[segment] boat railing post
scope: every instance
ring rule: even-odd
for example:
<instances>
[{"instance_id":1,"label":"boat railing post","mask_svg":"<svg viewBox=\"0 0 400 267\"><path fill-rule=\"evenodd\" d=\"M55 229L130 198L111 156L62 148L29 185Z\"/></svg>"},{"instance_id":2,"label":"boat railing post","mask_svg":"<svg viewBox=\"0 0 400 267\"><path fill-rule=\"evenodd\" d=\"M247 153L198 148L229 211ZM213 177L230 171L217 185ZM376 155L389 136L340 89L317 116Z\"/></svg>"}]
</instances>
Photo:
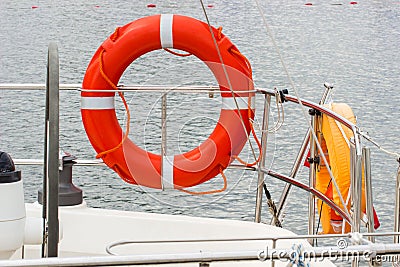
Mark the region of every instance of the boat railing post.
<instances>
[{"instance_id":1,"label":"boat railing post","mask_svg":"<svg viewBox=\"0 0 400 267\"><path fill-rule=\"evenodd\" d=\"M163 158L167 156L167 95L168 91L164 91L162 95L161 100L161 157L162 161L161 161L163 164L161 164L161 172L162 176L164 175L164 162ZM162 182L162 189L165 190L164 185Z\"/></svg>"},{"instance_id":2,"label":"boat railing post","mask_svg":"<svg viewBox=\"0 0 400 267\"><path fill-rule=\"evenodd\" d=\"M374 227L375 223L374 219L373 196L372 186L371 165L370 148L368 147L363 147L362 152L362 157L364 172L365 187L366 209L367 218L368 222L367 225L368 233L374 233ZM379 266L375 258L371 258L373 259L370 259L369 266ZM375 237L373 236L368 236L369 241L375 243Z\"/></svg>"},{"instance_id":3,"label":"boat railing post","mask_svg":"<svg viewBox=\"0 0 400 267\"><path fill-rule=\"evenodd\" d=\"M307 151L310 139L310 131L309 128L304 138L300 149L298 153L292 168L289 176L292 178L296 177L297 174L302 164L302 159L303 161L304 156ZM280 219L282 211L292 186L290 183L287 183L284 188L281 194L277 208L277 215L279 219ZM333 88L333 86L327 83L324 83L324 85L325 89L320 101L320 104L324 104L327 100ZM274 218L272 218L271 221L271 225L275 224L274 223Z\"/></svg>"},{"instance_id":4,"label":"boat railing post","mask_svg":"<svg viewBox=\"0 0 400 267\"><path fill-rule=\"evenodd\" d=\"M166 156L167 150L166 144L167 140L167 127L166 123L167 115L167 93L163 93L162 97L162 101L161 120L161 124L162 122L161 129L161 150L161 154L164 156Z\"/></svg>"},{"instance_id":5,"label":"boat railing post","mask_svg":"<svg viewBox=\"0 0 400 267\"><path fill-rule=\"evenodd\" d=\"M272 241L272 249L275 250L276 248L276 244L278 239L277 238L273 238ZM275 267L275 260L273 259L271 259L271 267Z\"/></svg>"},{"instance_id":6,"label":"boat railing post","mask_svg":"<svg viewBox=\"0 0 400 267\"><path fill-rule=\"evenodd\" d=\"M355 164L356 166L355 159L355 149L354 138L351 138L350 143L350 186L351 200L352 204L351 207L351 211L353 214L351 227L351 231L354 232L356 231L356 223L354 219L354 213L355 215L354 208L354 204L353 202L355 194Z\"/></svg>"},{"instance_id":7,"label":"boat railing post","mask_svg":"<svg viewBox=\"0 0 400 267\"><path fill-rule=\"evenodd\" d=\"M316 178L316 170L318 162L318 155L316 145L317 140L315 140L314 135L310 134L310 158L309 163L310 161L309 178L309 188L315 188ZM308 223L308 234L313 235L315 231L315 195L309 192L308 215L309 218ZM311 123L312 129L316 134L318 130L318 116L316 110L312 109L310 111L311 119ZM310 239L309 241L311 245L314 245L314 239Z\"/></svg>"},{"instance_id":8,"label":"boat railing post","mask_svg":"<svg viewBox=\"0 0 400 267\"><path fill-rule=\"evenodd\" d=\"M362 185L362 151L358 136L356 131L352 131L354 132L354 137L350 141L350 159L351 187L351 198L353 213L351 232L360 232L361 207ZM352 267L358 267L360 258L355 257L352 262ZM357 242L356 245L360 245Z\"/></svg>"},{"instance_id":9,"label":"boat railing post","mask_svg":"<svg viewBox=\"0 0 400 267\"><path fill-rule=\"evenodd\" d=\"M257 192L256 199L255 222L259 223L261 222L262 200L263 193L264 177L264 172L261 171L265 166L266 155L267 143L268 131L269 119L270 107L271 97L269 94L265 94L264 106L263 119L262 129L261 144L261 157L259 162L258 173Z\"/></svg>"},{"instance_id":10,"label":"boat railing post","mask_svg":"<svg viewBox=\"0 0 400 267\"><path fill-rule=\"evenodd\" d=\"M400 232L400 166L399 166L397 171L396 184L396 190L395 209L394 228L394 232ZM399 239L400 239L398 235L395 235L394 238L394 243L399 243ZM400 160L399 158L399 162L400 164Z\"/></svg>"},{"instance_id":11,"label":"boat railing post","mask_svg":"<svg viewBox=\"0 0 400 267\"><path fill-rule=\"evenodd\" d=\"M354 173L355 165L355 151L354 138L351 138L349 143L350 145L350 187L349 192L350 192L352 197L351 202L353 202L353 197L355 193L355 171ZM352 212L353 214L351 227L352 231L353 232L355 228L354 214L354 207L355 206L351 205L350 212Z\"/></svg>"},{"instance_id":12,"label":"boat railing post","mask_svg":"<svg viewBox=\"0 0 400 267\"><path fill-rule=\"evenodd\" d=\"M302 164L302 161L308 149L308 147L310 139L310 130L308 130L305 136L298 154L292 168L289 176L292 178L296 177L297 174ZM292 186L292 184L288 183L286 183L284 188L281 194L277 208L277 215L279 219L280 219L284 205L285 205L290 191ZM271 225L274 225L274 218L272 218L271 221Z\"/></svg>"},{"instance_id":13,"label":"boat railing post","mask_svg":"<svg viewBox=\"0 0 400 267\"><path fill-rule=\"evenodd\" d=\"M373 233L374 231L374 226L373 205L373 195L372 186L371 169L370 152L370 148L364 146L362 151L363 159L364 172L365 186L366 208L366 212L368 220L367 228L369 233ZM371 242L375 242L375 238L372 236L370 236L369 239Z\"/></svg>"},{"instance_id":14,"label":"boat railing post","mask_svg":"<svg viewBox=\"0 0 400 267\"><path fill-rule=\"evenodd\" d=\"M353 232L359 232L360 230L361 214L361 207L362 185L362 150L359 142L359 138L357 138L355 133L354 144L355 144L354 151L354 187L354 193L352 196L352 201L354 209L353 214L354 227Z\"/></svg>"}]
</instances>

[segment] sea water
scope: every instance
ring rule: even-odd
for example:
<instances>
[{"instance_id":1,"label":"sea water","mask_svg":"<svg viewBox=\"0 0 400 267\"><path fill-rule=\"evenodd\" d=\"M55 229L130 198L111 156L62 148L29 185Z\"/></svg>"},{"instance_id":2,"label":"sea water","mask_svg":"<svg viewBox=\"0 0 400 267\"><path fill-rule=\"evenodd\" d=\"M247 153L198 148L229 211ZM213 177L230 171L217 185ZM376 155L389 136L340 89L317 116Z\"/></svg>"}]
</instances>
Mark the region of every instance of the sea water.
<instances>
[{"instance_id":1,"label":"sea water","mask_svg":"<svg viewBox=\"0 0 400 267\"><path fill-rule=\"evenodd\" d=\"M206 15L214 27L223 26L223 32L251 62L256 87L281 90L287 88L292 95L318 102L324 90L323 82L334 84L334 101L349 103L358 119L358 124L384 147L399 153L400 92L398 88L400 81L400 5L398 1L361 1L356 4L338 0L312 2L311 6L298 1L264 1L258 6L256 1L226 1L205 2ZM1 0L0 5L0 83L45 83L47 48L50 41L58 42L60 58L60 83L81 83L87 66L96 49L116 28L141 17L162 13L182 14L207 21L199 1L155 1L156 8L147 8L148 1L38 1L19 1ZM127 184L107 167L74 167L74 181L84 192L85 201L92 207L246 220L254 220L257 173L238 170L227 170L228 186L226 192L214 195L194 196L177 191L152 190ZM45 93L41 91L0 91L0 150L8 152L15 158L41 159L43 155L44 113ZM208 94L168 94L168 151L174 154L189 151L205 140L212 131L218 118L220 109L220 97L209 98ZM125 72L120 81L125 84L184 86L189 85L216 85L215 78L203 63L195 57L180 58L161 50L149 53L136 60ZM301 108L295 104L284 103L284 124L278 131L268 135L267 168L288 175L305 133L308 117L303 115ZM130 138L141 147L155 153L161 153L160 93L126 93L132 116ZM372 148L372 169L374 205L382 224L381 231L392 231L394 216L395 177L398 164L394 158L383 153L370 144L364 143ZM80 93L76 91L62 91L60 98L60 148L82 159L94 159L96 154L88 140L80 118ZM299 234L307 232L307 193L297 188L293 188L285 210L283 226ZM22 170L27 201L36 201L42 178L42 166L17 166ZM267 175L265 180L273 198L277 202L285 184ZM220 188L224 184L220 176L194 189L199 191ZM263 97L257 96L256 131L262 119ZM124 129L125 113L120 100L116 97L118 117ZM308 168L302 167L297 178L307 184ZM277 121L277 108L272 100L271 129ZM261 221L269 222L270 216L265 202ZM249 161L253 160L247 146L243 155Z\"/></svg>"}]
</instances>

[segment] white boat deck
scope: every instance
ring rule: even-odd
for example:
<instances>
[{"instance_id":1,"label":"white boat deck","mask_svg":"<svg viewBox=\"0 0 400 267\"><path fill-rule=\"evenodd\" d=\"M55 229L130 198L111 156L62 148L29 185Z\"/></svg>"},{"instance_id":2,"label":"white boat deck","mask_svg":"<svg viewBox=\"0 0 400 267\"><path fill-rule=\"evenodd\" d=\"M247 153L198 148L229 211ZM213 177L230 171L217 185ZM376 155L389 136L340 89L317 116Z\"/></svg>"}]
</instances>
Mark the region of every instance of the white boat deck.
<instances>
[{"instance_id":1,"label":"white boat deck","mask_svg":"<svg viewBox=\"0 0 400 267\"><path fill-rule=\"evenodd\" d=\"M255 257L261 250L273 248L272 240L249 240L239 241L233 239L257 239L264 238L268 239L282 237L295 236L295 234L285 229L259 223L220 219L204 218L175 215L170 215L89 208L84 204L78 206L60 208L60 218L62 237L59 246L59 257L68 257L104 256L108 255L106 251L107 246L118 241L138 241L142 243L117 246L111 249L116 255L163 255L205 253L253 253ZM243 261L212 262L209 266L271 266L271 262L263 262L259 260ZM276 247L280 249L291 249L292 245L299 244L306 248L312 247L304 240L292 239L277 240ZM25 259L40 258L41 245L26 245L24 253ZM41 204L26 204L27 217L41 217ZM316 260L312 262L312 266L335 266L328 261L319 262ZM231 240L229 241L179 242L172 242L179 240ZM288 260L274 261L275 266L287 266ZM199 266L199 263L185 263L178 266ZM14 254L13 259L19 259L22 251L18 251ZM141 241L156 241L153 243L145 243Z\"/></svg>"}]
</instances>

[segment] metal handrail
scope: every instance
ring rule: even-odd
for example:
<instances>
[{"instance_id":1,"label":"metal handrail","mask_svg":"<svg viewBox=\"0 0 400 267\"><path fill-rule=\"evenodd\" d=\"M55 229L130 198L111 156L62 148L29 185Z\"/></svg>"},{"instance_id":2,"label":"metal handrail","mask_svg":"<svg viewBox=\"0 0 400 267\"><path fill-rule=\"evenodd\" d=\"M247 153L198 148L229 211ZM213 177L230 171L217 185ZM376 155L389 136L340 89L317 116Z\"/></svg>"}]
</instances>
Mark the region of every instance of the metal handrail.
<instances>
[{"instance_id":1,"label":"metal handrail","mask_svg":"<svg viewBox=\"0 0 400 267\"><path fill-rule=\"evenodd\" d=\"M129 240L114 242L117 243L122 242L132 244L141 244L164 243L190 243L197 242L201 243L206 242L228 242L259 241L269 241L292 240L303 240L311 238L319 239L342 238L347 238L351 239L353 236L362 237L369 237L400 236L400 232L396 232L392 232L358 233L330 234L326 234L322 235L318 234L308 235L293 235L270 237L265 237L243 238L225 238L203 239L187 239L165 240L141 240L129 241ZM112 247L112 244L108 246Z\"/></svg>"},{"instance_id":2,"label":"metal handrail","mask_svg":"<svg viewBox=\"0 0 400 267\"><path fill-rule=\"evenodd\" d=\"M262 172L283 181L291 184L310 193L315 196L322 200L325 203L337 212L343 218L348 222L351 224L352 222L351 218L336 204L334 202L319 191L314 188L294 179L288 176L274 172L275 171L265 169L261 169Z\"/></svg>"},{"instance_id":3,"label":"metal handrail","mask_svg":"<svg viewBox=\"0 0 400 267\"><path fill-rule=\"evenodd\" d=\"M75 166L93 166L106 167L106 165L101 159L89 160L85 159L83 160L75 159L74 161L73 159L74 165ZM13 161L15 165L36 166L42 166L44 163L43 159L13 159ZM246 170L257 171L257 167L255 166L248 166L241 164L232 164L232 163L226 168L233 169L239 169Z\"/></svg>"},{"instance_id":4,"label":"metal handrail","mask_svg":"<svg viewBox=\"0 0 400 267\"><path fill-rule=\"evenodd\" d=\"M260 159L258 165L259 166L257 184L256 198L255 217L254 221L258 223L262 222L261 221L262 201L263 192L264 188L264 174L261 170L265 165L266 158L267 142L268 135L269 115L270 111L271 95L265 95L263 116L262 129Z\"/></svg>"},{"instance_id":5,"label":"metal handrail","mask_svg":"<svg viewBox=\"0 0 400 267\"><path fill-rule=\"evenodd\" d=\"M305 106L316 110L331 117L347 127L353 132L356 158L360 159L362 154L361 146L359 136L360 133L357 126L345 118L323 106L304 99L298 99L296 96L286 95L284 97L286 101L304 105ZM156 91L165 93L167 91L174 91L192 93L199 93L203 92L212 93L221 92L220 88L216 86L184 86L180 87L174 86L146 85L147 86L139 85L119 85L118 91L128 92L135 91L142 91L154 92ZM45 85L41 84L0 84L0 90L5 89L28 90L32 90L39 89L37 90L45 89ZM84 92L88 91L93 92L97 91L92 89L88 90L82 88L81 84L60 84L60 90L79 90ZM250 92L256 92L271 96L275 96L277 91L262 88L258 88ZM77 161L77 166L104 166L102 162L87 161L85 162L81 161ZM98 91L104 92L114 92L117 90L107 90L99 89ZM352 224L356 231L358 230L359 221L357 224ZM237 165L232 168L242 168L249 169L247 167ZM358 185L354 190L361 190ZM313 192L314 191L309 189L312 187L307 187L309 192ZM34 164L41 164L37 162L30 162ZM358 159L357 164L362 163ZM251 170L255 170L258 168L251 168ZM360 195L361 191L356 194ZM349 220L348 216L345 217ZM362 167L356 167L359 169ZM256 198L260 200L262 198ZM260 218L258 215L258 221ZM358 220L357 216L355 219Z\"/></svg>"},{"instance_id":6,"label":"metal handrail","mask_svg":"<svg viewBox=\"0 0 400 267\"><path fill-rule=\"evenodd\" d=\"M155 85L125 85L121 84L117 86L118 90L112 89L88 89L82 88L82 84L60 84L60 90L66 90L88 92L94 93L97 92L111 92L109 93L118 92L133 92L137 91L146 92L157 92L174 91L188 93L210 93L227 92L219 89L221 88L217 86L177 86ZM22 84L0 83L0 90L46 90L46 84L36 84L32 83ZM255 89L253 90L249 90L233 91L233 93L255 93L259 91L264 91L268 89ZM273 94L273 90L269 91Z\"/></svg>"},{"instance_id":7,"label":"metal handrail","mask_svg":"<svg viewBox=\"0 0 400 267\"><path fill-rule=\"evenodd\" d=\"M229 242L239 242L262 241L273 241L276 246L277 241L290 240L295 240L318 239L335 239L340 238L336 241L343 241L340 239L347 238L351 240L355 235L357 239L362 239L366 241L365 237L369 238L393 236L397 237L400 236L400 232L392 232L370 233L358 233L337 234L333 234L319 235L315 234L309 235L294 235L274 237L266 237L244 238L226 238L204 239L187 239L165 240L129 240L117 241L110 244L106 247L106 252L110 255L116 255L110 250L116 247L127 245L154 244L166 244L189 243L206 243ZM349 245L346 243L340 245L344 246ZM392 243L396 245L396 242Z\"/></svg>"},{"instance_id":8,"label":"metal handrail","mask_svg":"<svg viewBox=\"0 0 400 267\"><path fill-rule=\"evenodd\" d=\"M46 266L50 267L75 266L115 266L138 265L161 264L184 263L193 263L206 262L204 263L227 261L245 261L286 260L293 258L293 249L283 248L285 249L270 249L267 247L260 250L230 251L213 252L203 251L188 253L162 254L111 256L76 257L66 258L53 258L0 261L0 265L4 267L37 267ZM331 257L336 259L340 257L353 258L368 260L387 254L400 255L400 244L369 244L364 245L349 246L343 249L329 247L305 248L303 252L304 260L327 258Z\"/></svg>"},{"instance_id":9,"label":"metal handrail","mask_svg":"<svg viewBox=\"0 0 400 267\"><path fill-rule=\"evenodd\" d=\"M46 90L46 84L26 83L22 84L12 83L0 83L0 90ZM59 84L59 90L78 90L81 86L82 85L76 84Z\"/></svg>"},{"instance_id":10,"label":"metal handrail","mask_svg":"<svg viewBox=\"0 0 400 267\"><path fill-rule=\"evenodd\" d=\"M44 164L44 161L41 159L13 159L15 165L29 165L33 166L37 165L40 166ZM78 166L106 166L104 162L101 160L74 160L72 161L77 162L73 165Z\"/></svg>"},{"instance_id":11,"label":"metal handrail","mask_svg":"<svg viewBox=\"0 0 400 267\"><path fill-rule=\"evenodd\" d=\"M363 150L363 165L365 182L366 202L366 212L368 220L367 228L369 233L373 233L374 231L375 220L373 214L373 197L372 186L371 167L370 154L370 150L368 147L364 147ZM370 237L370 242L375 242L375 241L374 237Z\"/></svg>"},{"instance_id":12,"label":"metal handrail","mask_svg":"<svg viewBox=\"0 0 400 267\"><path fill-rule=\"evenodd\" d=\"M181 87L152 85L148 86L136 85L119 85L119 90L124 92L133 91L155 91L164 92L169 90L183 92L193 92L197 93L202 92L214 93L220 91L219 87L213 86L185 86ZM355 138L354 137L356 150L361 156L361 147L359 143L359 138L357 138L358 130L357 126L345 118L322 106L313 102L303 99L299 99L290 95L285 95L285 100L291 102L299 104L300 102L305 106L319 111L335 119L353 131ZM0 84L0 90L4 89L27 90L38 90L45 89L45 85L41 84ZM60 84L60 90L77 90L95 92L96 90L90 90L82 89L81 84ZM104 163L99 161L83 160L76 160L76 166L104 166ZM35 165L44 164L37 160L32 160L16 159L15 164L26 165L30 164ZM258 88L253 91L274 97L277 91L262 88ZM250 168L239 165L232 165L229 167L244 169L257 170L257 168ZM98 90L104 92L114 92L117 90ZM314 192L308 187L307 191ZM263 191L259 190L259 194ZM348 216L345 217L349 220Z\"/></svg>"}]
</instances>

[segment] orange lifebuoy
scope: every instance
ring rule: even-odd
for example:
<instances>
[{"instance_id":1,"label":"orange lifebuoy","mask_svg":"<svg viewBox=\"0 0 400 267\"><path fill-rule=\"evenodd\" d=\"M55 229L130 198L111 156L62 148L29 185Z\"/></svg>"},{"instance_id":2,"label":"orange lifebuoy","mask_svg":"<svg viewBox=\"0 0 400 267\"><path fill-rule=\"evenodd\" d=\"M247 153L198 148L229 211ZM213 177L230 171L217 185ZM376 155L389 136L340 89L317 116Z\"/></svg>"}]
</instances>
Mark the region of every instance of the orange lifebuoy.
<instances>
[{"instance_id":1,"label":"orange lifebuoy","mask_svg":"<svg viewBox=\"0 0 400 267\"><path fill-rule=\"evenodd\" d=\"M340 192L337 191L332 181L326 165L322 161L316 174L316 189L323 193L337 205L341 208L344 209L338 194L342 195L343 200L347 202L347 209L351 210L350 195L351 177L350 150L349 140L353 137L353 132L349 129L344 127L333 118L324 114L322 117L321 130L321 147L326 157L329 166L335 179ZM317 207L321 217L322 233L325 234L347 233L351 231L350 223L344 222L343 218L327 205L323 205L321 200L318 200ZM356 125L356 118L351 108L347 104L341 103L332 103L326 106L336 113L350 121ZM366 199L364 181L364 176L362 179L362 191L361 195L356 197L361 199L361 216L364 217L366 206ZM373 209L374 217L374 223L375 230L380 224L376 213Z\"/></svg>"},{"instance_id":2,"label":"orange lifebuoy","mask_svg":"<svg viewBox=\"0 0 400 267\"><path fill-rule=\"evenodd\" d=\"M218 30L211 26L212 36L208 25L196 19L179 15L155 15L136 20L120 28L103 43L96 52L88 67L83 81L81 97L82 103L81 110L83 123L89 139L95 150L99 153L115 148L122 142L119 148L101 156L103 161L127 182L154 188L177 188L190 187L205 182L219 174L221 168L225 169L234 158L239 154L247 140L251 125L250 119L254 119L254 88L251 76L251 68L248 62L238 51L231 41ZM179 155L169 156L157 155L144 150L136 145L128 138L122 141L124 135L116 116L114 104L114 92L101 92L101 90L110 90L110 82L117 84L125 69L137 58L151 51L163 48L172 48L182 50L194 55L204 62L213 73L220 87L222 99L222 106L219 120L214 130L205 142L193 150ZM101 75L101 68L107 76L109 81Z\"/></svg>"}]
</instances>

